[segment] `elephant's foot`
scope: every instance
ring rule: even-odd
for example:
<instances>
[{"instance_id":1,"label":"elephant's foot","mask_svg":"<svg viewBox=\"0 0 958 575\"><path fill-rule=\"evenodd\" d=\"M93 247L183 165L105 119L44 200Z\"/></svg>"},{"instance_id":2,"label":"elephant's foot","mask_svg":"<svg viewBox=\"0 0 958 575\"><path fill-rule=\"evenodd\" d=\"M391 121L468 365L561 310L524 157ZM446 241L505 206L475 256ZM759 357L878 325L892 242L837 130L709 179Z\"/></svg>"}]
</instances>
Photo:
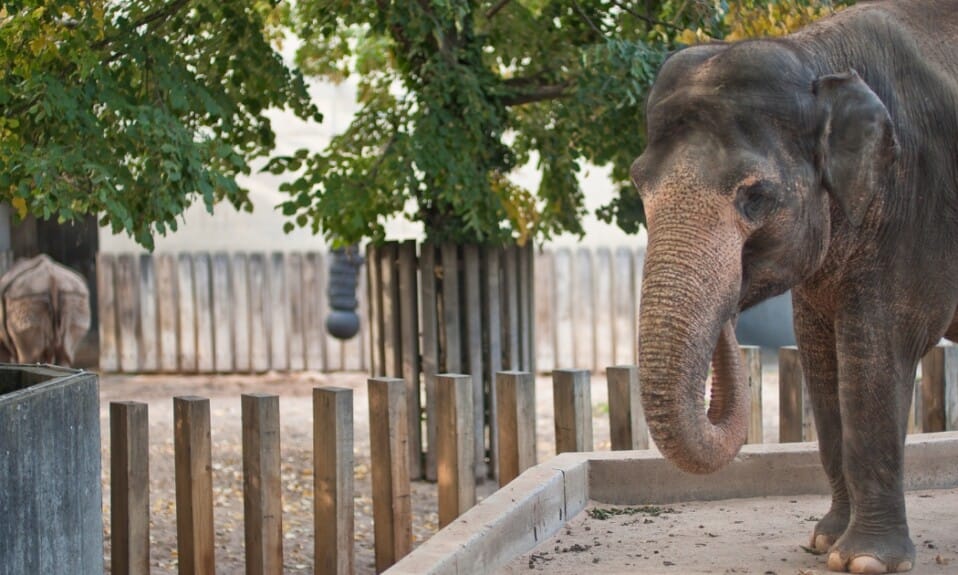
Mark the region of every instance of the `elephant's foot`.
<instances>
[{"instance_id":1,"label":"elephant's foot","mask_svg":"<svg viewBox=\"0 0 958 575\"><path fill-rule=\"evenodd\" d=\"M849 528L830 549L827 562L829 570L864 574L905 572L911 570L914 563L915 553L914 546L907 534L907 528L882 535L867 535L856 533L853 528Z\"/></svg>"},{"instance_id":2,"label":"elephant's foot","mask_svg":"<svg viewBox=\"0 0 958 575\"><path fill-rule=\"evenodd\" d=\"M849 523L849 511L847 507L833 507L816 525L811 538L810 546L811 550L818 554L826 554L844 533Z\"/></svg>"}]
</instances>

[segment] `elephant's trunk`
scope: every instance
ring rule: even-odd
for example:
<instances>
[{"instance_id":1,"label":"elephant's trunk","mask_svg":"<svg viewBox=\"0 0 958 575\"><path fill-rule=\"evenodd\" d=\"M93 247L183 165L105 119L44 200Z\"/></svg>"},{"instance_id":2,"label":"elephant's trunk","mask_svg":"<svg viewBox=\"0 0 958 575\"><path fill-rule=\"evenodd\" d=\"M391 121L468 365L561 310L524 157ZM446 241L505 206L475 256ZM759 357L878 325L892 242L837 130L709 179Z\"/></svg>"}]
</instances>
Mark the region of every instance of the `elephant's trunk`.
<instances>
[{"instance_id":1,"label":"elephant's trunk","mask_svg":"<svg viewBox=\"0 0 958 575\"><path fill-rule=\"evenodd\" d=\"M651 435L662 453L683 470L695 473L707 473L717 470L734 458L746 438L749 407L748 385L741 366L741 358L734 332L733 319L736 313L741 282L741 237L730 225L724 233L714 227L704 230L687 225L659 226L660 230L653 225L650 229L650 238L644 274L640 320L639 354L642 400ZM710 357L713 369L712 392L708 411L705 405L705 385Z\"/></svg>"}]
</instances>

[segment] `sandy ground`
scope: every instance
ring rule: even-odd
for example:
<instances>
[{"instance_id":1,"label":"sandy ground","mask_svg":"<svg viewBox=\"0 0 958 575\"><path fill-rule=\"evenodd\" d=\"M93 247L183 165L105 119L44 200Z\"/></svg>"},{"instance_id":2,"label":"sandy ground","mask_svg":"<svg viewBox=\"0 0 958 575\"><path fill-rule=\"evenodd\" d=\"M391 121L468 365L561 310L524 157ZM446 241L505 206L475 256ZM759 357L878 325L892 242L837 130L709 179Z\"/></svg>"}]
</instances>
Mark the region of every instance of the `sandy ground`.
<instances>
[{"instance_id":1,"label":"sandy ground","mask_svg":"<svg viewBox=\"0 0 958 575\"><path fill-rule=\"evenodd\" d=\"M663 506L616 507L593 502L557 534L500 571L500 575L541 572L557 575L579 575L583 573L817 575L826 573L825 557L811 554L804 548L816 521L828 506L828 499L820 496L801 496L685 503ZM911 574L922 575L958 573L958 489L910 492L907 496L909 519L917 553L917 563Z\"/></svg>"}]
</instances>

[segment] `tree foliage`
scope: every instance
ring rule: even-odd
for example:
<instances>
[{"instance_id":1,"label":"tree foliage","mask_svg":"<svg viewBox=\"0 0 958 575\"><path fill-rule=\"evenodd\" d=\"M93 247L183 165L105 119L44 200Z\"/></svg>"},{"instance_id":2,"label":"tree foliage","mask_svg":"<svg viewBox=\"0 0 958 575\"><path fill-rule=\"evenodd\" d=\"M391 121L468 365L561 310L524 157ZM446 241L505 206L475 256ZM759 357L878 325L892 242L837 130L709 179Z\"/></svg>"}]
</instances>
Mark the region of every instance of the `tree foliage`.
<instances>
[{"instance_id":1,"label":"tree foliage","mask_svg":"<svg viewBox=\"0 0 958 575\"><path fill-rule=\"evenodd\" d=\"M335 81L351 76L358 78L360 110L351 125L321 152L276 159L270 166L275 172L296 171L298 177L282 187L291 197L282 207L293 225L308 226L336 241L383 238L385 218L398 215L422 222L432 239L467 241L546 238L561 232L580 233L584 204L578 173L585 162L608 167L621 192L599 215L634 233L644 219L641 203L628 184L628 167L643 148L643 102L656 70L668 52L695 41L785 33L833 9L840 1L814 0L296 0L290 22L303 41L297 63L307 74ZM538 190L525 189L509 181L510 172L532 160L542 176Z\"/></svg>"},{"instance_id":2,"label":"tree foliage","mask_svg":"<svg viewBox=\"0 0 958 575\"><path fill-rule=\"evenodd\" d=\"M223 198L240 208L251 208L246 191L235 182L238 175L250 173L250 161L270 154L276 140L265 111L272 107L290 108L301 117L320 120L301 75L287 67L271 43L281 11L274 1L231 0L21 0L2 3L0 16L0 199L10 202L19 214L67 220L81 214L95 213L115 231L125 231L146 247L152 247L153 235L177 228L177 218L194 199L202 198L208 209Z\"/></svg>"}]
</instances>

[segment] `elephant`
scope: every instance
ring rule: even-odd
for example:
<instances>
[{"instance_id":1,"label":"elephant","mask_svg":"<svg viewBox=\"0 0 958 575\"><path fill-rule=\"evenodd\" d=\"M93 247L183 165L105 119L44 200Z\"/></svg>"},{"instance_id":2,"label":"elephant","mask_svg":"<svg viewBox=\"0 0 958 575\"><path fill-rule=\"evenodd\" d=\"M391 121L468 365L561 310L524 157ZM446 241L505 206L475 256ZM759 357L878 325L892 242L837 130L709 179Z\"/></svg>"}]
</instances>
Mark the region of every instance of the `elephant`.
<instances>
[{"instance_id":1,"label":"elephant","mask_svg":"<svg viewBox=\"0 0 958 575\"><path fill-rule=\"evenodd\" d=\"M50 363L72 367L77 346L90 328L91 316L89 289L84 279L76 272L56 262L48 256L42 254L32 258L18 260L0 279L0 361L13 361L19 363Z\"/></svg>"},{"instance_id":2,"label":"elephant","mask_svg":"<svg viewBox=\"0 0 958 575\"><path fill-rule=\"evenodd\" d=\"M813 529L810 547L826 556L829 570L865 573L910 571L915 559L903 495L903 453L916 367L922 356L943 337L955 340L958 329L958 0L888 0L858 3L782 38L699 44L676 51L661 66L646 99L645 148L629 172L645 210L648 238L639 316L638 354L642 401L652 437L663 454L683 471L712 473L734 459L746 437L749 395L734 330L740 312L791 288L795 331L819 439L820 458L831 489L831 507ZM709 400L704 389L710 366L713 380Z\"/></svg>"}]
</instances>

